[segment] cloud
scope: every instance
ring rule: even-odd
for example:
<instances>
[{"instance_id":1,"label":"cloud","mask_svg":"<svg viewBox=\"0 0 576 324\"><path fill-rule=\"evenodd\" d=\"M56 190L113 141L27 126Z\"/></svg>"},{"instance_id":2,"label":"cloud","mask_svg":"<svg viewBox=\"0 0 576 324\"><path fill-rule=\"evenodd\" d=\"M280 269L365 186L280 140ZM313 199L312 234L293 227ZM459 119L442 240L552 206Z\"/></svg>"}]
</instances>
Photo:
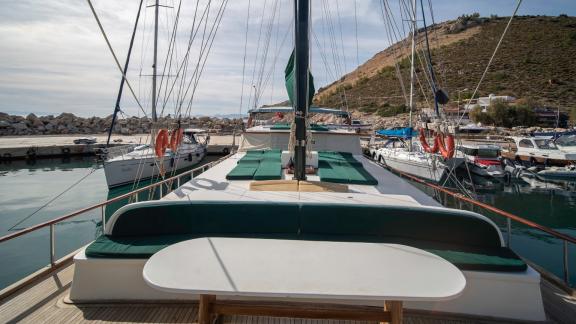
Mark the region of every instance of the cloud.
<instances>
[{"instance_id":1,"label":"cloud","mask_svg":"<svg viewBox=\"0 0 576 324\"><path fill-rule=\"evenodd\" d=\"M29 0L4 2L0 18L0 111L37 112L58 114L65 111L85 116L107 115L112 112L120 80L120 75L85 1L69 0L56 0L41 2ZM252 0L248 25L247 55L244 65L244 46L246 31L247 1L229 1L215 40L194 96L191 113L201 115L236 113L241 109L245 111L255 103L250 96L256 90L259 94L258 104L274 103L286 99L283 77L283 69L293 45L292 0ZM314 35L311 39L312 65L317 87L329 84L390 44L381 15L381 2L376 0L316 0L312 2L313 29ZM146 110L150 110L153 19L153 7L143 9L138 32L128 73L130 82ZM123 65L139 1L92 0L94 5L119 59ZM434 17L436 22L452 19L464 13L479 12L483 15L496 14L503 16L510 15L516 2L493 0L479 2L449 1L434 1ZM162 82L176 94L181 84L174 78L185 52L196 7L196 1L183 1L177 39L177 50L167 77ZM545 1L525 0L519 14L573 15L576 11L576 4L558 0ZM160 72L164 69L165 54L179 0L165 0L161 3L175 8L160 8L159 27L160 38L158 68ZM191 50L188 78L192 75L204 37L209 32L222 0L212 0L212 5L202 21ZM126 88L122 103L123 110L130 115L137 115L140 111ZM201 0L196 11L196 24L200 21L208 0ZM165 113L174 113L177 104L171 99L166 106ZM393 13L398 11L398 1L389 1ZM161 101L166 90L160 89ZM241 108L240 99L243 88L244 94ZM153 4L153 0L146 0L145 5Z\"/></svg>"}]
</instances>

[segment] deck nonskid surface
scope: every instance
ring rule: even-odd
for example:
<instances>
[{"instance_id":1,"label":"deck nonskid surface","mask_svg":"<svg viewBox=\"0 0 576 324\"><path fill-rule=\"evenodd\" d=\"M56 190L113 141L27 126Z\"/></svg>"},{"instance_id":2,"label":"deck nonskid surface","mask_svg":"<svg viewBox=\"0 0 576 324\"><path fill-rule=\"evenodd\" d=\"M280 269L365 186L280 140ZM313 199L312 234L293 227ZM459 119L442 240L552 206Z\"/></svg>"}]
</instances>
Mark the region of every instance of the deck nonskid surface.
<instances>
[{"instance_id":1,"label":"deck nonskid surface","mask_svg":"<svg viewBox=\"0 0 576 324\"><path fill-rule=\"evenodd\" d=\"M0 323L155 323L197 323L197 305L193 303L97 304L70 305L63 302L69 292L73 274L74 266L70 265L17 294L5 300L0 301ZM548 317L554 319L551 323L571 323L576 316L576 298L568 296L545 281L542 286L544 300ZM516 321L481 318L465 318L444 314L424 314L407 310L405 314L405 323L416 324L432 324L443 323L458 324L481 323L520 323ZM293 324L299 323L316 324L352 324L365 322L264 317L244 316L223 316L219 322L224 323Z\"/></svg>"},{"instance_id":2,"label":"deck nonskid surface","mask_svg":"<svg viewBox=\"0 0 576 324\"><path fill-rule=\"evenodd\" d=\"M299 201L307 202L361 203L370 204L416 206L420 205L440 207L439 203L432 198L409 183L362 156L358 155L354 156L372 176L378 180L378 186L348 184L349 192L345 193L323 192L280 192L250 191L250 180L227 180L226 176L236 165L245 153L237 153L183 185L163 198L167 200L243 200L287 202ZM308 175L307 181L321 181L318 175ZM283 173L284 179L289 180L292 176Z\"/></svg>"}]
</instances>

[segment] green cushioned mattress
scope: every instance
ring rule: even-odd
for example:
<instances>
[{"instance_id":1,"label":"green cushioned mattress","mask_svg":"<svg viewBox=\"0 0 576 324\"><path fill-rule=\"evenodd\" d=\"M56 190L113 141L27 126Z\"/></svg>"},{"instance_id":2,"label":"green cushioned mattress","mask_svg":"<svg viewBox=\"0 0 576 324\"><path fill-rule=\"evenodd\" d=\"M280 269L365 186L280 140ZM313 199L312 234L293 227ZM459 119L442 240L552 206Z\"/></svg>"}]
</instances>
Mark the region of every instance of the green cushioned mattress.
<instances>
[{"instance_id":1,"label":"green cushioned mattress","mask_svg":"<svg viewBox=\"0 0 576 324\"><path fill-rule=\"evenodd\" d=\"M104 235L100 236L86 248L86 255L90 258L146 259L167 246L186 240L203 237L199 235L190 234L185 235L146 236L142 237L112 237ZM516 272L526 271L527 266L514 252L507 248L491 249L477 249L473 252L450 249L432 249L415 246L442 257L462 270L483 271ZM298 239L297 235L277 234L271 234L266 236L253 234L249 235L234 235L230 234L225 237L243 237L269 239ZM338 241L364 241L359 239L340 237ZM336 240L336 237L326 237L321 240ZM216 234L206 235L211 237L224 236Z\"/></svg>"},{"instance_id":2,"label":"green cushioned mattress","mask_svg":"<svg viewBox=\"0 0 576 324\"><path fill-rule=\"evenodd\" d=\"M244 157L239 160L237 166L227 174L226 179L231 180L278 180L282 178L281 155L282 150L276 149L269 150L261 150L257 151L255 150L247 151Z\"/></svg>"},{"instance_id":3,"label":"green cushioned mattress","mask_svg":"<svg viewBox=\"0 0 576 324\"><path fill-rule=\"evenodd\" d=\"M321 181L327 182L348 184L371 185L377 185L378 181L368 172L363 168L362 163L356 160L351 153L343 152L318 152L319 162L319 168L318 173Z\"/></svg>"}]
</instances>

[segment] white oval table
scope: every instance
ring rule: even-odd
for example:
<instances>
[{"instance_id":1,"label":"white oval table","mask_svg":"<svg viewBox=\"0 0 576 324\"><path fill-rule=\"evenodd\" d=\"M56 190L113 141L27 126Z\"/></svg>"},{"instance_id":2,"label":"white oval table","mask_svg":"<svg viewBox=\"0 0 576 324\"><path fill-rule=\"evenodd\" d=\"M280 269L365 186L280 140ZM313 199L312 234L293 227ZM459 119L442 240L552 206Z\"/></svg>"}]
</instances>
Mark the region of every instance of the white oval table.
<instances>
[{"instance_id":1,"label":"white oval table","mask_svg":"<svg viewBox=\"0 0 576 324\"><path fill-rule=\"evenodd\" d=\"M467 282L460 270L442 258L422 250L397 244L261 239L231 238L199 238L174 244L154 254L146 263L143 272L144 279L151 287L168 292L194 294L200 294L200 323L206 323L213 312L220 314L231 313L249 315L256 315L258 307L243 309L237 305L227 307L222 301L215 305L215 295L270 298L317 299L328 301L375 300L387 301L388 308L378 320L389 320L394 323L402 322L402 301L438 301L456 298L463 290ZM294 308L281 307L274 312L270 309L264 310L260 307L259 312L265 315L300 317L333 318L339 314L327 314L323 311L316 315L308 309L302 312ZM358 319L376 318L359 314ZM352 318L341 314L340 318Z\"/></svg>"}]
</instances>

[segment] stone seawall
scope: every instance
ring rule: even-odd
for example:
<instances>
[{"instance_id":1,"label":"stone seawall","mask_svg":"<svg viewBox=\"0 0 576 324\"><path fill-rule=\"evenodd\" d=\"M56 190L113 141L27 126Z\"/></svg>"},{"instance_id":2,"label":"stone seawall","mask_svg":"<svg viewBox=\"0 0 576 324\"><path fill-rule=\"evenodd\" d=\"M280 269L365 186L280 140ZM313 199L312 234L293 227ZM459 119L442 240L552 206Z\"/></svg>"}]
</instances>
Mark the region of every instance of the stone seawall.
<instances>
[{"instance_id":1,"label":"stone seawall","mask_svg":"<svg viewBox=\"0 0 576 324\"><path fill-rule=\"evenodd\" d=\"M0 136L29 135L47 135L70 134L95 134L108 132L112 119L112 115L103 118L99 117L93 117L85 118L76 116L70 113L63 113L57 116L50 115L37 117L35 114L30 114L26 117L7 114L0 112ZM183 118L181 121L186 127L206 129L221 132L232 132L235 128L238 129L242 124L240 119L236 119L204 117ZM114 134L130 135L135 134L149 133L152 124L150 119L145 117L130 117L128 118L118 119L113 131ZM175 119L168 116L159 119L159 123L166 125L176 123Z\"/></svg>"}]
</instances>

